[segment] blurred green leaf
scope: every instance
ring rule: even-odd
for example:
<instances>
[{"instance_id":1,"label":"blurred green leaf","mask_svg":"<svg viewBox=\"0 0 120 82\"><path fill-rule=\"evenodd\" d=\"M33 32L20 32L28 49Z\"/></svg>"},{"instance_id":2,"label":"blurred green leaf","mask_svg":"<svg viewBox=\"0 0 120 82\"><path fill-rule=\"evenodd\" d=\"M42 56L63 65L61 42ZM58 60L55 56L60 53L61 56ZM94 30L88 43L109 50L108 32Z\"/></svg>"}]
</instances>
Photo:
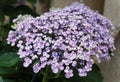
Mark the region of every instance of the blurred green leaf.
<instances>
[{"instance_id":1,"label":"blurred green leaf","mask_svg":"<svg viewBox=\"0 0 120 82\"><path fill-rule=\"evenodd\" d=\"M5 5L9 5L14 4L18 1L16 0L0 0L0 7L4 6Z\"/></svg>"},{"instance_id":2,"label":"blurred green leaf","mask_svg":"<svg viewBox=\"0 0 120 82\"><path fill-rule=\"evenodd\" d=\"M0 82L3 82L1 75L0 77Z\"/></svg>"},{"instance_id":3,"label":"blurred green leaf","mask_svg":"<svg viewBox=\"0 0 120 82\"><path fill-rule=\"evenodd\" d=\"M8 36L8 32L10 29L10 25L6 24L8 25L2 25L0 28L0 49L1 51L0 52L7 51L7 49L6 49L2 51L1 48L1 47L7 45L8 48L7 40L6 39ZM5 47L3 47L3 48L4 48Z\"/></svg>"},{"instance_id":4,"label":"blurred green leaf","mask_svg":"<svg viewBox=\"0 0 120 82\"><path fill-rule=\"evenodd\" d=\"M55 78L60 78L61 72L63 71L59 71L55 76L54 78L57 79Z\"/></svg>"},{"instance_id":5,"label":"blurred green leaf","mask_svg":"<svg viewBox=\"0 0 120 82\"><path fill-rule=\"evenodd\" d=\"M10 80L6 79L8 80L4 80L4 82L16 82L14 80Z\"/></svg>"},{"instance_id":6,"label":"blurred green leaf","mask_svg":"<svg viewBox=\"0 0 120 82\"><path fill-rule=\"evenodd\" d=\"M18 13L25 15L25 14L29 14L33 16L37 16L37 14L30 8L24 5L22 5L17 7L16 6L16 11L17 9Z\"/></svg>"},{"instance_id":7,"label":"blurred green leaf","mask_svg":"<svg viewBox=\"0 0 120 82\"><path fill-rule=\"evenodd\" d=\"M4 5L2 8L4 13L9 16L11 17L9 18L13 18L17 17L18 13L15 7L14 7L10 5Z\"/></svg>"},{"instance_id":8,"label":"blurred green leaf","mask_svg":"<svg viewBox=\"0 0 120 82\"><path fill-rule=\"evenodd\" d=\"M0 56L5 54L6 53L10 53L11 52L16 53L17 47L11 47L11 46L7 44L3 46L3 44L1 48L0 46Z\"/></svg>"},{"instance_id":9,"label":"blurred green leaf","mask_svg":"<svg viewBox=\"0 0 120 82\"><path fill-rule=\"evenodd\" d=\"M38 0L26 0L35 5L37 2L36 1Z\"/></svg>"},{"instance_id":10,"label":"blurred green leaf","mask_svg":"<svg viewBox=\"0 0 120 82\"><path fill-rule=\"evenodd\" d=\"M4 22L4 13L2 9L0 7L0 25ZM1 28L2 27L0 27L0 28Z\"/></svg>"},{"instance_id":11,"label":"blurred green leaf","mask_svg":"<svg viewBox=\"0 0 120 82\"><path fill-rule=\"evenodd\" d=\"M0 67L0 75L4 75L11 74L15 74L16 72L14 69L6 67Z\"/></svg>"},{"instance_id":12,"label":"blurred green leaf","mask_svg":"<svg viewBox=\"0 0 120 82\"><path fill-rule=\"evenodd\" d=\"M7 4L11 5L15 4L17 1L18 0L0 0L1 1L0 4L1 6L5 5L9 5Z\"/></svg>"},{"instance_id":13,"label":"blurred green leaf","mask_svg":"<svg viewBox=\"0 0 120 82\"><path fill-rule=\"evenodd\" d=\"M14 4L18 1L16 0L4 0L8 3L6 4Z\"/></svg>"},{"instance_id":14,"label":"blurred green leaf","mask_svg":"<svg viewBox=\"0 0 120 82\"><path fill-rule=\"evenodd\" d=\"M8 52L10 53L6 53L1 56L0 57L0 66L9 67L10 67L16 64L19 60L19 58L17 54L12 52Z\"/></svg>"},{"instance_id":15,"label":"blurred green leaf","mask_svg":"<svg viewBox=\"0 0 120 82\"><path fill-rule=\"evenodd\" d=\"M33 16L37 16L37 14L30 8L24 5L19 6L15 7L14 7L10 5L7 5L2 8L4 13L9 16L10 16L11 20L12 23L12 20L18 16L19 14L26 15L24 14L29 14Z\"/></svg>"}]
</instances>

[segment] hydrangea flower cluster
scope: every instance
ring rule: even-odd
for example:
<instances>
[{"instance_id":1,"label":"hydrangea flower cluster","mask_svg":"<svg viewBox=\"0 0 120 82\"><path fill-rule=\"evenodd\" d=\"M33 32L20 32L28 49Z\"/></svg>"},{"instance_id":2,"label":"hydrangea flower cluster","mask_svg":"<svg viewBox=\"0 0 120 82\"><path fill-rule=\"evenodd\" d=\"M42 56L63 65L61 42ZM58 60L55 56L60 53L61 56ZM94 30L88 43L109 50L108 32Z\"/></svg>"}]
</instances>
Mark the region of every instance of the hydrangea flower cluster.
<instances>
[{"instance_id":1,"label":"hydrangea flower cluster","mask_svg":"<svg viewBox=\"0 0 120 82\"><path fill-rule=\"evenodd\" d=\"M19 57L24 59L23 67L27 67L32 64L33 66L33 70L36 74L37 73L43 68L45 68L48 64L53 72L53 73L57 73L61 70L65 72L65 77L68 78L73 77L74 73L73 72L73 67L77 70L80 77L87 76L87 72L91 71L92 69L93 64L96 62L100 63L102 59L108 61L111 57L113 54L114 49L115 51L114 43L114 39L109 31L110 29L114 28L110 21L109 20L98 13L93 11L87 7L82 3L74 3L62 9L56 9L46 13L40 16L35 18L29 15L19 15L17 19L16 19L12 21L16 24L13 26L13 30L10 31L7 39L8 43L15 47L15 45L19 48L18 53Z\"/></svg>"}]
</instances>

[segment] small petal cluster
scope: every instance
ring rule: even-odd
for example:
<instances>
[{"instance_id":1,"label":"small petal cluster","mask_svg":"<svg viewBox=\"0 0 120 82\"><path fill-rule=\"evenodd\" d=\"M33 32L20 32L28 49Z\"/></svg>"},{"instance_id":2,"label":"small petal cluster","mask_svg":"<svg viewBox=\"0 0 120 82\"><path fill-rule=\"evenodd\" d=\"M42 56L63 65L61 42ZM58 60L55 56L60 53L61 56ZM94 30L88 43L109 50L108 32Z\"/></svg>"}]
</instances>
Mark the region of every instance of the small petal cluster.
<instances>
[{"instance_id":1,"label":"small petal cluster","mask_svg":"<svg viewBox=\"0 0 120 82\"><path fill-rule=\"evenodd\" d=\"M114 28L110 21L106 18L101 15L97 12L95 12L90 9L83 4L81 3L74 3L62 9L56 9L46 13L40 16L35 18L29 15L22 16L18 16L18 18L13 21L16 24L13 26L13 30L10 31L7 39L8 43L15 47L15 45L19 48L18 53L18 54L20 58L24 59L24 64L23 62L24 67L27 67L32 64L34 73L37 73L48 65L50 66L53 73L57 73L61 70L62 71L64 71L66 79L74 76L73 69L74 67L78 72L79 77L87 76L87 72L91 71L92 69L93 64L96 62L100 63L102 59L108 61L111 57L113 54L114 49L115 51L114 43L114 39L109 31L110 29Z\"/></svg>"}]
</instances>

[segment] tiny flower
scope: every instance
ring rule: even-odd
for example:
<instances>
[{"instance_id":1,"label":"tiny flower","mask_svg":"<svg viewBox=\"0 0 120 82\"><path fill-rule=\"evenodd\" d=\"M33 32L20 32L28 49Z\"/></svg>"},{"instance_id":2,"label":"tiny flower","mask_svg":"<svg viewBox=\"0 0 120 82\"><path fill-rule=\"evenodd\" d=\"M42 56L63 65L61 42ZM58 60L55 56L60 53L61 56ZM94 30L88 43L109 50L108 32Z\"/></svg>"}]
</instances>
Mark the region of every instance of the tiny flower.
<instances>
[{"instance_id":1,"label":"tiny flower","mask_svg":"<svg viewBox=\"0 0 120 82\"><path fill-rule=\"evenodd\" d=\"M40 67L38 63L34 65L33 68L34 73L38 73L41 68Z\"/></svg>"},{"instance_id":2,"label":"tiny flower","mask_svg":"<svg viewBox=\"0 0 120 82\"><path fill-rule=\"evenodd\" d=\"M80 69L82 68L78 69L79 75L79 76L84 77L82 76L87 76L87 73L85 69Z\"/></svg>"}]
</instances>

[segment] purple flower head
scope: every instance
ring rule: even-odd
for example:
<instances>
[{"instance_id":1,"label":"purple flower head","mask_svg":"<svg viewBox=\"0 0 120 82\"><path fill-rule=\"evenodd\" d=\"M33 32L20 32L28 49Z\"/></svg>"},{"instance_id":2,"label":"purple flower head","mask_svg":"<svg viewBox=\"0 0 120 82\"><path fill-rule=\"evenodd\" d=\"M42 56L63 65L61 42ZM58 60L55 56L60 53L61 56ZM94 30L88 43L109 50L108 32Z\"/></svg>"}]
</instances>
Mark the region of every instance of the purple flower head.
<instances>
[{"instance_id":1,"label":"purple flower head","mask_svg":"<svg viewBox=\"0 0 120 82\"><path fill-rule=\"evenodd\" d=\"M115 49L114 43L114 39L109 31L110 29L114 28L110 21L106 18L99 14L99 13L95 12L81 3L74 3L62 9L58 9L52 10L51 11L40 16L35 18L29 15L19 16L17 16L19 17L12 22L16 23L11 27L15 30L10 30L7 40L9 45L10 43L12 47L13 46L17 46L19 50L18 49L18 54L20 58L24 59L24 64L23 62L24 67L28 67L29 65L33 65L33 70L36 74L37 73L48 65L50 66L53 73L57 73L61 70L65 72L65 77L68 78L75 76L74 75L73 67L74 68L78 70L78 74L80 77L87 76L87 72L91 71L92 69L93 64L96 62L100 63L102 59L103 60L107 61L114 55L113 53Z\"/></svg>"}]
</instances>

